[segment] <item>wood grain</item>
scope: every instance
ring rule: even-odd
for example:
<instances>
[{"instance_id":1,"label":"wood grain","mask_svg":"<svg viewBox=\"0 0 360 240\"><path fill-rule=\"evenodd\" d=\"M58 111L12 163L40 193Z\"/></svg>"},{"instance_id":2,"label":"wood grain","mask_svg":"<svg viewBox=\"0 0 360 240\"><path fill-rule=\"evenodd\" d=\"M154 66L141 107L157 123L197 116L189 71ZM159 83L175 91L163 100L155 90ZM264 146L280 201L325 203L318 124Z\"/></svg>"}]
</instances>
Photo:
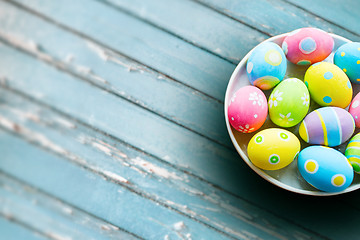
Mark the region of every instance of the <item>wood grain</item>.
<instances>
[{"instance_id":1,"label":"wood grain","mask_svg":"<svg viewBox=\"0 0 360 240\"><path fill-rule=\"evenodd\" d=\"M340 28L342 28L352 32L352 33L357 35L358 37L355 41L359 41L360 32L360 28L358 24L359 20L358 10L360 7L359 1L353 1L349 0L339 1L334 0L326 1L322 0L318 1L311 1L307 0L303 1L287 0L287 1L300 8L312 13L317 16L324 19ZM326 9L326 11L323 10Z\"/></svg>"},{"instance_id":2,"label":"wood grain","mask_svg":"<svg viewBox=\"0 0 360 240\"><path fill-rule=\"evenodd\" d=\"M35 232L33 229L29 229L15 222L8 216L6 216L0 215L0 230L2 238L6 239L7 240L17 240L21 239L34 240L41 240L48 239L44 237L39 233ZM0 199L2 203L2 199Z\"/></svg>"},{"instance_id":3,"label":"wood grain","mask_svg":"<svg viewBox=\"0 0 360 240\"><path fill-rule=\"evenodd\" d=\"M82 0L74 2L69 0L63 1L61 6L57 5L56 6L47 1L21 1L15 1L24 4L34 12L60 26L67 28L71 28L73 32L79 35L85 36L106 47L138 61L158 71L200 91L220 101L223 101L226 85L230 77L235 65L210 53L185 42L179 38L154 27L136 18L120 12L113 8L105 5L99 2ZM68 16L76 16L76 21L70 17ZM96 14L99 12L106 12L106 14ZM71 5L71 8L65 7Z\"/></svg>"},{"instance_id":4,"label":"wood grain","mask_svg":"<svg viewBox=\"0 0 360 240\"><path fill-rule=\"evenodd\" d=\"M48 238L52 239L83 238L109 239L124 236L156 239L356 239L360 209L356 206L360 195L356 192L343 196L317 199L286 192L262 180L245 165L231 146L224 125L222 107L226 84L237 62L250 49L266 37L289 31L302 26L314 26L358 41L360 35L355 24L340 20L349 13L353 14L350 20L356 19L353 9L331 1L332 6L339 6L339 16L333 16L320 8L325 2L314 3L314 8L307 7L309 2L262 1L173 0L172 5L163 0L126 2L121 0L77 1L64 0L61 4L39 0L16 0L0 2L0 126L0 152L6 157L0 161L0 224L8 228L6 235L16 231L15 237L30 239ZM56 234L47 234L49 229Z\"/></svg>"},{"instance_id":5,"label":"wood grain","mask_svg":"<svg viewBox=\"0 0 360 240\"><path fill-rule=\"evenodd\" d=\"M2 215L21 223L38 232L40 236L51 239L111 239L133 239L140 239L123 231L117 227L102 220L83 212L76 208L51 197L30 186L16 180L5 174L0 171L0 190L1 202L0 211ZM26 238L17 238L20 239L28 239Z\"/></svg>"},{"instance_id":6,"label":"wood grain","mask_svg":"<svg viewBox=\"0 0 360 240\"><path fill-rule=\"evenodd\" d=\"M115 95L140 106L150 111L223 145L233 149L225 127L222 104L204 95L146 67L95 43L90 40L77 36L7 3L0 1L0 9L4 10L0 15L1 39L36 56L40 59L66 71L76 75ZM62 36L60 45L58 41L58 36Z\"/></svg>"},{"instance_id":7,"label":"wood grain","mask_svg":"<svg viewBox=\"0 0 360 240\"><path fill-rule=\"evenodd\" d=\"M242 0L238 1L226 0L194 0L212 9L239 21L243 22L261 31L267 32L271 35L275 35L288 32L298 28L311 26L319 28L329 32L335 33L355 41L359 41L360 37L359 32L355 32L350 30L344 26L340 26L327 20L335 18L344 19L344 16L348 16L347 12L338 13L338 10L343 8L341 2L335 0L330 3L327 1L290 1L276 0L268 1L264 0L256 1L248 1ZM320 18L321 13L329 13L329 10L332 11L330 18ZM318 9L319 14L313 14L314 8ZM299 8L295 5L307 6L303 8ZM328 9L323 6L332 6ZM288 2L290 2L296 3L294 4Z\"/></svg>"},{"instance_id":8,"label":"wood grain","mask_svg":"<svg viewBox=\"0 0 360 240\"><path fill-rule=\"evenodd\" d=\"M118 185L122 192L130 191L144 198L143 201L154 201L159 205L167 207L169 211L175 211L197 221L226 233L236 238L242 238L252 234L267 239L274 237L281 238L292 238L301 234L312 235L303 229L240 199L236 198L197 178L170 166L157 159L103 134L65 117L51 110L30 102L27 98L0 89L1 100L4 104L0 108L0 126L4 129L45 150L66 159L70 164L75 165ZM13 170L5 163L0 167L14 175ZM17 161L32 161L27 158L22 160ZM285 228L277 228L276 226L288 226ZM64 193L55 193L56 197ZM272 219L271 223L264 219ZM17 177L21 178L20 174L16 173Z\"/></svg>"}]
</instances>

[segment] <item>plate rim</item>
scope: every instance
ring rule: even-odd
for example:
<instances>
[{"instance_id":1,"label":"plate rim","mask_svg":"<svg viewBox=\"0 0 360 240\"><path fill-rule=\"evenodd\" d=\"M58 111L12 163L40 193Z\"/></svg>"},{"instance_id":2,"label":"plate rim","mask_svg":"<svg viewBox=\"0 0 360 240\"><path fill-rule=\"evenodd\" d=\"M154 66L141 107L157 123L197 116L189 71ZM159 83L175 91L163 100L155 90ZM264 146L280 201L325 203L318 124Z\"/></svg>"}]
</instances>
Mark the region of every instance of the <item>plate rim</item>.
<instances>
[{"instance_id":1,"label":"plate rim","mask_svg":"<svg viewBox=\"0 0 360 240\"><path fill-rule=\"evenodd\" d=\"M246 63L253 50L259 45L265 42L273 42L278 39L286 37L290 32L276 35L261 42L252 48L241 60L237 65L233 72L227 85L224 102L224 106L225 120L228 133L235 148L244 162L254 171L260 176L264 179L273 184L283 189L296 193L304 195L317 196L331 196L338 195L346 193L351 192L360 188L360 184L350 186L344 190L339 192L324 192L320 190L316 191L312 191L308 190L300 189L290 186L272 177L259 168L252 164L246 155L241 149L232 131L228 118L228 108L230 89L232 85L235 81L235 77L243 66L244 66L246 70ZM346 38L333 33L328 33L334 40L337 39L344 42L353 42Z\"/></svg>"}]
</instances>

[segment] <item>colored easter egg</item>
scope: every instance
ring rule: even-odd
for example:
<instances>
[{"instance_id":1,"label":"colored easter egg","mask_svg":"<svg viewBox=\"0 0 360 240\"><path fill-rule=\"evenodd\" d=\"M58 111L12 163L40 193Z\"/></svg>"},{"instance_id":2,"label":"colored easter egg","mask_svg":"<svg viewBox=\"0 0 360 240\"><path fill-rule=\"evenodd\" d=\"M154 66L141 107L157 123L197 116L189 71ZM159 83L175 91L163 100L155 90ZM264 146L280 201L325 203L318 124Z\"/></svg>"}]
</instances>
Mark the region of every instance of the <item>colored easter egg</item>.
<instances>
[{"instance_id":1,"label":"colored easter egg","mask_svg":"<svg viewBox=\"0 0 360 240\"><path fill-rule=\"evenodd\" d=\"M345 110L341 108L335 107L324 107L315 110L308 114L300 125L299 130L300 137L306 142L312 144L318 144L332 147L337 146L343 143L349 139L352 135L355 129L355 123L353 118L350 113Z\"/></svg>"},{"instance_id":2,"label":"colored easter egg","mask_svg":"<svg viewBox=\"0 0 360 240\"><path fill-rule=\"evenodd\" d=\"M318 62L322 61L328 57L332 51L334 46L334 41L332 37L324 31L316 28L302 28L293 31L288 34L284 39L282 44L282 48L285 53L287 59L291 62L298 65L309 65Z\"/></svg>"},{"instance_id":3,"label":"colored easter egg","mask_svg":"<svg viewBox=\"0 0 360 240\"><path fill-rule=\"evenodd\" d=\"M349 113L353 116L355 123L356 127L360 128L360 95L360 91L353 99L349 107Z\"/></svg>"},{"instance_id":4,"label":"colored easter egg","mask_svg":"<svg viewBox=\"0 0 360 240\"><path fill-rule=\"evenodd\" d=\"M252 86L245 86L236 91L232 97L229 104L228 109L228 118L231 125L237 130L244 133L249 133L257 130L262 126L266 119L268 110L266 97L262 91L256 87Z\"/></svg>"},{"instance_id":5,"label":"colored easter egg","mask_svg":"<svg viewBox=\"0 0 360 240\"><path fill-rule=\"evenodd\" d=\"M355 172L360 174L360 133L359 133L352 137L347 146L345 151L345 155L349 161L353 168Z\"/></svg>"},{"instance_id":6,"label":"colored easter egg","mask_svg":"<svg viewBox=\"0 0 360 240\"><path fill-rule=\"evenodd\" d=\"M290 164L296 157L300 150L300 142L296 136L292 133L286 130L277 128L270 128L261 131L254 135L251 139L248 145L247 150L248 155L250 160L253 164L259 168L266 170L275 170L283 168Z\"/></svg>"},{"instance_id":7,"label":"colored easter egg","mask_svg":"<svg viewBox=\"0 0 360 240\"><path fill-rule=\"evenodd\" d=\"M290 78L284 80L274 88L269 98L268 104L269 112L270 119L277 125L283 127L291 127L301 122L306 115L309 109L310 96L307 88L304 83L300 80L296 78Z\"/></svg>"},{"instance_id":8,"label":"colored easter egg","mask_svg":"<svg viewBox=\"0 0 360 240\"><path fill-rule=\"evenodd\" d=\"M352 97L353 92L351 83L346 75L340 68L335 65L331 63L325 62L321 62L313 65L309 67L305 74L304 81L309 90L311 97L311 99L321 106L334 106L338 107L345 108L350 104Z\"/></svg>"},{"instance_id":9,"label":"colored easter egg","mask_svg":"<svg viewBox=\"0 0 360 240\"><path fill-rule=\"evenodd\" d=\"M343 45L338 48L334 55L334 62L338 67L344 71L352 83L360 83L360 42L351 42Z\"/></svg>"},{"instance_id":10,"label":"colored easter egg","mask_svg":"<svg viewBox=\"0 0 360 240\"><path fill-rule=\"evenodd\" d=\"M283 52L280 47L276 44L272 42L264 42L257 46L252 52L247 62L246 68L248 77L251 84L256 86L263 90L267 90L272 88L282 81L284 77L286 72L287 64L285 56Z\"/></svg>"},{"instance_id":11,"label":"colored easter egg","mask_svg":"<svg viewBox=\"0 0 360 240\"><path fill-rule=\"evenodd\" d=\"M334 149L328 147L320 146L311 146L304 149L299 153L298 160L298 168L302 176L309 184L318 189L323 191L330 192L339 192L345 190L352 183L354 175L352 167L346 157L340 152Z\"/></svg>"}]
</instances>

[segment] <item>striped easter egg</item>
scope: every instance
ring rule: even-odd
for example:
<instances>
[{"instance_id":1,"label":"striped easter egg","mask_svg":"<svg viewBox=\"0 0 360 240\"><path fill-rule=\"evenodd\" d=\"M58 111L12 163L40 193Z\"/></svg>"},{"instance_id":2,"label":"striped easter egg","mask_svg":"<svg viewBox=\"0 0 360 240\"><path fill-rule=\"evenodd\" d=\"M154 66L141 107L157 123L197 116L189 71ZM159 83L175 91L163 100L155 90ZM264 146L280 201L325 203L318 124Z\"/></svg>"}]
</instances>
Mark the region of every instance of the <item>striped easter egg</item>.
<instances>
[{"instance_id":1,"label":"striped easter egg","mask_svg":"<svg viewBox=\"0 0 360 240\"><path fill-rule=\"evenodd\" d=\"M355 129L355 123L353 118L350 113L343 109L338 107L324 107L313 111L305 117L299 128L299 133L301 138L308 143L312 144L316 144L328 146L332 147L337 146L343 143L349 139L352 135Z\"/></svg>"},{"instance_id":2,"label":"striped easter egg","mask_svg":"<svg viewBox=\"0 0 360 240\"><path fill-rule=\"evenodd\" d=\"M351 139L348 144L345 151L345 155L349 161L351 165L352 165L355 172L360 174L360 133L358 133L352 138Z\"/></svg>"}]
</instances>

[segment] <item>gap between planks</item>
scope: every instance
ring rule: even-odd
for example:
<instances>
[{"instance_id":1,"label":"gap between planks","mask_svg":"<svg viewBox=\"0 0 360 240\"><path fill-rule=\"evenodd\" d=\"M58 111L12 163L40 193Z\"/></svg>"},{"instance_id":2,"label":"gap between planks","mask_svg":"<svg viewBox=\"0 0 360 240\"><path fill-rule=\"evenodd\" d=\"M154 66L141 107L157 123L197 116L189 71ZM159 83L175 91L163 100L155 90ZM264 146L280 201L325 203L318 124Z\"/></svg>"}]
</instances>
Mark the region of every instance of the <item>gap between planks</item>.
<instances>
[{"instance_id":1,"label":"gap between planks","mask_svg":"<svg viewBox=\"0 0 360 240\"><path fill-rule=\"evenodd\" d=\"M6 119L1 119L0 117L0 122L2 122L0 129L8 133L28 142L33 145L34 145L45 151L67 160L75 164L84 169L104 178L108 181L112 182L144 198L162 206L203 225L218 232L223 235L228 237L232 239L238 239L235 238L227 232L225 232L213 226L194 217L190 214L188 214L177 209L173 206L164 202L157 201L156 198L148 194L132 188L130 183L126 180L118 178L113 178L113 175L106 174L106 172L100 172L99 169L89 166L83 164L85 161L82 159L71 153L70 153L46 139L41 138L39 142L36 142L36 135L28 133L28 130ZM25 133L29 135L34 136L33 139L29 139L23 138Z\"/></svg>"},{"instance_id":2,"label":"gap between planks","mask_svg":"<svg viewBox=\"0 0 360 240\"><path fill-rule=\"evenodd\" d=\"M224 57L215 52L208 49L204 47L173 32L150 21L139 16L125 9L124 9L117 5L106 0L93 0L99 2L101 2L100 3L113 8L131 17L139 20L151 26L167 33L179 39L196 47L219 58L226 61L227 62L236 66L238 63L238 61L232 60Z\"/></svg>"},{"instance_id":3,"label":"gap between planks","mask_svg":"<svg viewBox=\"0 0 360 240\"><path fill-rule=\"evenodd\" d=\"M48 193L14 176L0 169L0 174L14 181L18 184L24 185L26 187L37 192L38 193L43 195L48 198L53 199L51 200L56 201L65 206L66 211L71 214L74 210L82 214L89 216L95 220L99 221L103 223L102 229L112 228L116 230L121 231L130 235L138 239L144 239L139 236L120 227L115 225L112 223L91 213L85 211L74 205L55 197ZM4 214L0 212L0 218L1 216L22 226L41 235L50 239L57 240L61 240L54 235L40 230L16 218L15 216Z\"/></svg>"},{"instance_id":4,"label":"gap between planks","mask_svg":"<svg viewBox=\"0 0 360 240\"><path fill-rule=\"evenodd\" d=\"M59 61L55 59L50 56L43 53L35 46L31 45L32 46L24 46L24 44L17 44L12 41L4 36L0 33L0 41L8 46L18 50L34 58L39 59L47 64L60 70L63 72L68 74L74 77L90 84L95 87L107 92L128 102L147 111L164 119L188 130L215 143L220 145L231 151L235 152L235 149L215 139L205 135L170 118L162 114L155 111L148 107L143 104L139 104L137 100L132 97L126 97L112 90L100 85L93 81L88 77L82 75L74 71L65 65L66 63ZM147 66L142 65L146 68Z\"/></svg>"},{"instance_id":5,"label":"gap between planks","mask_svg":"<svg viewBox=\"0 0 360 240\"><path fill-rule=\"evenodd\" d=\"M17 2L10 0L0 0L6 2L7 2L18 8L28 12L54 25L79 37L90 42L92 42L98 45L124 57L135 63L143 66L167 78L170 80L201 94L206 97L215 101L223 105L224 101L216 98L210 95L191 86L180 81L169 75L164 73L159 70L140 62L137 60L99 41L91 37L71 28L56 21L44 15L37 11ZM230 63L233 64L236 68L236 64Z\"/></svg>"},{"instance_id":6,"label":"gap between planks","mask_svg":"<svg viewBox=\"0 0 360 240\"><path fill-rule=\"evenodd\" d=\"M212 6L203 2L200 0L189 0L195 2L216 12L236 21L244 25L252 28L257 31L266 35L270 37L272 37L275 35L268 32L262 30L258 28L257 27L245 22L238 18L232 16L224 11L223 12L221 8L214 6ZM348 32L357 36L360 36L360 34L346 28L330 20L316 14L308 9L302 7L296 4L286 0L279 0L287 3L311 15L333 25L342 29Z\"/></svg>"},{"instance_id":7,"label":"gap between planks","mask_svg":"<svg viewBox=\"0 0 360 240\"><path fill-rule=\"evenodd\" d=\"M347 31L357 36L360 36L360 33L355 32L338 24L339 23L334 22L329 19L323 17L310 10L300 6L301 5L299 5L287 0L279 0L285 2L293 6L306 12L310 14L331 24Z\"/></svg>"},{"instance_id":8,"label":"gap between planks","mask_svg":"<svg viewBox=\"0 0 360 240\"><path fill-rule=\"evenodd\" d=\"M97 169L81 164L85 161L70 153L64 152L63 153L64 149L59 149L56 145L54 150L51 142L47 142L45 143L51 147L47 147L28 139L24 139L21 133L23 128L18 125L11 122L7 122L7 120L0 120L1 121L5 121L5 125L9 125L6 127L0 125L0 129L12 135L28 142L33 145L38 147L43 150L50 153L67 160L90 172L91 172L105 179L110 182L114 183L143 198L151 201L166 208L203 225L231 239L238 240L234 236L227 232L221 230L188 214L177 209L171 205L164 202L157 201L153 196L130 187L127 181L123 181L123 179L115 178L115 179L105 173L101 172ZM60 200L70 206L76 207L62 200ZM55 197L47 193L48 196ZM107 222L109 223L115 226L112 222ZM83 212L85 210L79 209ZM101 219L105 222L107 220ZM31 187L35 188L34 186Z\"/></svg>"},{"instance_id":9,"label":"gap between planks","mask_svg":"<svg viewBox=\"0 0 360 240\"><path fill-rule=\"evenodd\" d=\"M0 128L13 135L29 142L33 145L37 146L45 151L68 160L83 168L92 172L112 182L121 186L134 193L174 211L215 230L222 234L226 234L226 236L233 238L234 237L198 219L193 217L190 213L188 214L177 209L173 206L171 204L159 202L150 195L131 188L131 184L126 179L114 177L110 174L110 175L105 172L101 172L97 169L86 166L83 165L83 160L61 148L56 146L52 149L52 142L45 141L45 146L41 146L42 142L38 143L21 137L21 127L13 124L13 123L5 120L4 124ZM293 225L322 238L326 239L327 238L293 221L254 203L247 199L226 190L202 178L181 169L157 157L126 143L119 139L91 126L67 115L42 103L35 100L23 93L3 86L3 88L11 92L37 104L48 108L57 113L76 122L76 124L82 125L91 129L117 142L155 159L169 166L193 177L213 187L245 202L279 218L289 222Z\"/></svg>"},{"instance_id":10,"label":"gap between planks","mask_svg":"<svg viewBox=\"0 0 360 240\"><path fill-rule=\"evenodd\" d=\"M37 234L42 237L53 240L59 240L59 239L35 228L20 220L10 215L4 214L1 211L0 214L0 218L3 218L8 221L19 226L28 230L33 233ZM0 169L0 173L4 173L1 171Z\"/></svg>"}]
</instances>

